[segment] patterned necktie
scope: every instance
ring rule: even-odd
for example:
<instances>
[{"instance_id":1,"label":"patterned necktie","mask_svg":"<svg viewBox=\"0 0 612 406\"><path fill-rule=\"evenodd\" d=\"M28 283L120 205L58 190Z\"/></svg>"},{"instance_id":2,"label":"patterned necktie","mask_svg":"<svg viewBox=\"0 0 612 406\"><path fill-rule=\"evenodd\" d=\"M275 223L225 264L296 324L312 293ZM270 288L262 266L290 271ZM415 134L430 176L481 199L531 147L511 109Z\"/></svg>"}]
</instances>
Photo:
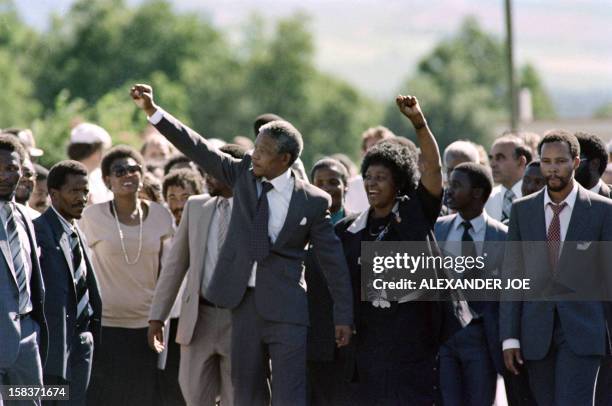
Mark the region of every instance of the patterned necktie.
<instances>
[{"instance_id":1,"label":"patterned necktie","mask_svg":"<svg viewBox=\"0 0 612 406\"><path fill-rule=\"evenodd\" d=\"M502 216L501 220L502 222L509 219L511 210L512 203L516 197L515 193L510 189L507 189L505 193L504 194L502 208Z\"/></svg>"},{"instance_id":2,"label":"patterned necktie","mask_svg":"<svg viewBox=\"0 0 612 406\"><path fill-rule=\"evenodd\" d=\"M562 204L558 205L551 203L547 203L553 212L553 217L548 229L547 236L547 244L549 260L553 273L556 272L556 269L559 258L561 232L560 227L560 221L559 216L561 212L567 205L564 201Z\"/></svg>"},{"instance_id":3,"label":"patterned necktie","mask_svg":"<svg viewBox=\"0 0 612 406\"><path fill-rule=\"evenodd\" d=\"M474 241L472 237L469 232L473 227L470 221L464 221L460 224L464 227L462 238L462 257L476 257L476 249Z\"/></svg>"},{"instance_id":4,"label":"patterned necktie","mask_svg":"<svg viewBox=\"0 0 612 406\"><path fill-rule=\"evenodd\" d=\"M226 198L220 197L218 201L218 208L219 212L218 214L219 218L218 241L218 251L220 252L223 245L226 239L230 218L229 202Z\"/></svg>"},{"instance_id":5,"label":"patterned necktie","mask_svg":"<svg viewBox=\"0 0 612 406\"><path fill-rule=\"evenodd\" d=\"M265 258L269 253L271 244L268 234L269 202L268 204L267 194L274 186L269 182L261 182L262 190L258 202L257 209L253 223L252 234L250 241L250 253L253 260L259 262Z\"/></svg>"},{"instance_id":6,"label":"patterned necktie","mask_svg":"<svg viewBox=\"0 0 612 406\"><path fill-rule=\"evenodd\" d=\"M77 233L74 230L70 236L70 240L73 263L74 279L77 301L77 327L86 328L89 318L93 313L89 301L89 297L86 280L86 265L81 246L80 240Z\"/></svg>"},{"instance_id":7,"label":"patterned necktie","mask_svg":"<svg viewBox=\"0 0 612 406\"><path fill-rule=\"evenodd\" d=\"M4 206L4 212L7 219L6 230L15 273L19 292L19 314L25 314L31 311L32 307L28 291L26 270L21 251L22 249L18 231L14 215L14 210L11 202L7 202Z\"/></svg>"}]
</instances>

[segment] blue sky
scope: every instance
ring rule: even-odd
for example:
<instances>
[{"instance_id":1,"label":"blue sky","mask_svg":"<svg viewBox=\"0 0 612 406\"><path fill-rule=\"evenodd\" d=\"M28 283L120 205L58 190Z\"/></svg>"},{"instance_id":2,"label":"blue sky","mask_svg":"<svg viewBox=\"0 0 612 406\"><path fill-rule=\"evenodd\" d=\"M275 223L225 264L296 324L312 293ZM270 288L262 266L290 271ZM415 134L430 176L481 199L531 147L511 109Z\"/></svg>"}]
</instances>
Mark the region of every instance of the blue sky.
<instances>
[{"instance_id":1,"label":"blue sky","mask_svg":"<svg viewBox=\"0 0 612 406\"><path fill-rule=\"evenodd\" d=\"M414 68L416 63L440 39L453 33L466 15L475 15L486 29L503 36L503 0L258 0L173 0L176 10L199 13L236 37L240 34L243 22L254 12L270 18L278 18L300 10L312 16L311 27L315 36L318 66L324 70L341 77L378 99L385 99L397 93L401 82ZM612 100L612 0L514 0L515 38L515 54L518 63L530 62L537 67L557 106L564 115L583 116L600 104ZM48 0L26 1L16 0L20 11L27 22L41 28L45 28L50 13L63 14L70 6L73 0ZM132 5L142 0L127 0Z\"/></svg>"}]
</instances>

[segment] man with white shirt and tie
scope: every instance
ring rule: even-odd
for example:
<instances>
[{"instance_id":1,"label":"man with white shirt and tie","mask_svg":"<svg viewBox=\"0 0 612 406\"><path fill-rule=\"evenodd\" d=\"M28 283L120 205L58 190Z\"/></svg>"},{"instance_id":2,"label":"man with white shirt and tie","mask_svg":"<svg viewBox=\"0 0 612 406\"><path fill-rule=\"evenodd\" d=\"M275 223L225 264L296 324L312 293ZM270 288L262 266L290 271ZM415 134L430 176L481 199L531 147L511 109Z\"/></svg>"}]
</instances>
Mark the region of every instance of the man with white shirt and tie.
<instances>
[{"instance_id":1,"label":"man with white shirt and tie","mask_svg":"<svg viewBox=\"0 0 612 406\"><path fill-rule=\"evenodd\" d=\"M45 385L70 385L70 400L60 402L66 405L84 405L91 374L94 346L94 342L99 343L101 323L102 304L89 250L83 235L75 221L80 218L87 202L88 192L88 172L84 165L76 161L62 161L53 166L49 172L48 183L52 204L45 212L34 221L37 243L40 250L42 273L46 288L45 312L49 328L49 355L43 371ZM45 404L61 404L50 401Z\"/></svg>"},{"instance_id":2,"label":"man with white shirt and tie","mask_svg":"<svg viewBox=\"0 0 612 406\"><path fill-rule=\"evenodd\" d=\"M25 207L14 202L15 190L21 175L22 164L26 155L24 148L13 136L2 134L0 138L0 252L0 385L42 385L42 367L46 359L47 337L47 328L44 315L44 289L34 237L34 230L31 220L26 214ZM40 404L40 400L33 400L22 404ZM0 405L4 402L0 394Z\"/></svg>"},{"instance_id":3,"label":"man with white shirt and tie","mask_svg":"<svg viewBox=\"0 0 612 406\"><path fill-rule=\"evenodd\" d=\"M213 276L204 294L208 301L232 310L232 379L235 405L265 405L268 400L266 382L268 367L272 365L272 404L297 406L306 404L306 343L308 312L303 263L308 243L312 243L334 301L334 319L337 346L346 346L352 334L352 288L341 244L334 232L329 212L330 198L325 192L300 180L290 168L300 154L303 146L301 134L287 121L273 121L261 127L252 153L239 160L221 152L201 136L155 105L151 86L136 85L131 88L131 96L138 107L146 113L151 123L182 152L197 163L209 174L232 187L234 198L232 213L226 241L221 250Z\"/></svg>"},{"instance_id":4,"label":"man with white shirt and tie","mask_svg":"<svg viewBox=\"0 0 612 406\"><path fill-rule=\"evenodd\" d=\"M469 305L474 317L470 324L453 335L440 349L440 387L444 405L490 405L494 402L497 373L503 374L501 350L499 345L498 314L498 302L470 301ZM470 162L458 164L450 174L446 194L448 207L457 213L438 218L434 229L436 238L443 250L457 256L484 256L486 263L485 274L465 275L466 278L475 277L484 278L492 276L501 269L504 252L501 242L506 240L507 227L486 214L483 208L494 184L488 168L477 163Z\"/></svg>"},{"instance_id":5,"label":"man with white shirt and tie","mask_svg":"<svg viewBox=\"0 0 612 406\"><path fill-rule=\"evenodd\" d=\"M503 293L500 308L500 331L506 367L514 374L520 374L519 366L524 364L528 371L530 387L539 406L592 405L594 386L600 362L609 344L603 305L599 294L572 301L554 300L554 296L563 292L559 288L579 289L587 285L589 292L599 289L612 291L612 276L609 271L612 254L600 241L612 241L612 201L587 190L574 180L574 172L580 164L580 146L575 136L564 131L556 130L546 134L539 146L542 172L546 179L546 187L541 191L513 202L503 272L504 278L529 278L532 292L540 292L542 297L528 296L526 301L518 301L517 293Z\"/></svg>"},{"instance_id":6,"label":"man with white shirt and tie","mask_svg":"<svg viewBox=\"0 0 612 406\"><path fill-rule=\"evenodd\" d=\"M531 160L532 156L531 152L522 139L514 135L508 134L496 139L491 148L489 158L494 182L498 184L493 189L485 206L485 212L494 219L503 223L507 223L510 215L510 209L513 201L518 198L522 197L521 187L523 174L526 166Z\"/></svg>"},{"instance_id":7,"label":"man with white shirt and tie","mask_svg":"<svg viewBox=\"0 0 612 406\"><path fill-rule=\"evenodd\" d=\"M163 341L163 323L169 316L174 302L180 291L181 284L187 273L187 284L183 295L176 340L181 346L179 373L179 384L187 405L213 406L220 395L221 405L233 405L233 388L231 382L231 359L230 355L231 333L231 310L217 307L204 297L213 275L221 248L226 238L233 205L233 194L231 188L207 174L206 179L209 195L198 195L190 197L183 210L183 214L169 252L164 260L151 307L148 336L150 346L156 351L169 344ZM226 144L219 150L241 160L246 152L237 145Z\"/></svg>"}]
</instances>

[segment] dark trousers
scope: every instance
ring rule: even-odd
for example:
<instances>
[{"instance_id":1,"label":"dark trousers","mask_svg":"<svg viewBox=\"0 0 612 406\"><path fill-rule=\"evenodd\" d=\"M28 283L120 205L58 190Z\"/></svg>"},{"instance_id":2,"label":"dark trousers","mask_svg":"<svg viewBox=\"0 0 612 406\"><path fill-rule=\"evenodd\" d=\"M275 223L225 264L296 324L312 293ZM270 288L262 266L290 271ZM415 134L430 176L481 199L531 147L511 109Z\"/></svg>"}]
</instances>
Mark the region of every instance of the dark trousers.
<instances>
[{"instance_id":1,"label":"dark trousers","mask_svg":"<svg viewBox=\"0 0 612 406\"><path fill-rule=\"evenodd\" d=\"M354 405L358 403L358 384L351 379L354 371L354 360L349 358L354 357L354 346L351 345L336 351L335 359L328 361L308 361L307 366L307 384L308 404L312 406L331 406Z\"/></svg>"},{"instance_id":2,"label":"dark trousers","mask_svg":"<svg viewBox=\"0 0 612 406\"><path fill-rule=\"evenodd\" d=\"M69 400L65 401L53 400L43 402L44 405L71 406L86 405L86 399L87 389L90 381L92 365L92 360L94 348L93 337L91 332L86 331L75 335L73 338L68 359L68 364L67 379L63 379L61 376L45 375L43 378L45 385L69 385Z\"/></svg>"},{"instance_id":3,"label":"dark trousers","mask_svg":"<svg viewBox=\"0 0 612 406\"><path fill-rule=\"evenodd\" d=\"M526 364L529 376L530 386L538 406L591 406L593 402L593 396L597 372L601 361L601 356L589 356L577 355L569 348L559 319L556 314L551 346L547 355L541 360L534 361L528 360Z\"/></svg>"},{"instance_id":4,"label":"dark trousers","mask_svg":"<svg viewBox=\"0 0 612 406\"><path fill-rule=\"evenodd\" d=\"M39 350L39 339L40 329L38 323L29 316L27 316L20 321L21 327L21 337L18 356L13 365L7 368L0 368L0 385L42 385L43 381L42 376L42 365ZM4 401L5 405L40 405L40 400L23 400L21 401ZM4 400L0 397L0 405L2 405ZM0 343L0 351L3 350Z\"/></svg>"},{"instance_id":5,"label":"dark trousers","mask_svg":"<svg viewBox=\"0 0 612 406\"><path fill-rule=\"evenodd\" d=\"M440 375L440 387L444 406L473 406L490 405L494 402L497 374L487 345L484 328L484 324L481 322L469 325L459 331L448 340L440 349L439 355Z\"/></svg>"},{"instance_id":6,"label":"dark trousers","mask_svg":"<svg viewBox=\"0 0 612 406\"><path fill-rule=\"evenodd\" d=\"M160 404L164 406L181 406L186 404L184 400L179 386L178 377L180 358L180 345L176 343L176 335L178 324L178 318L170 319L169 328L170 328L168 341L166 344L168 348L165 370L158 370L158 381L160 397Z\"/></svg>"},{"instance_id":7,"label":"dark trousers","mask_svg":"<svg viewBox=\"0 0 612 406\"><path fill-rule=\"evenodd\" d=\"M157 375L157 354L147 346L147 328L135 329L108 327L102 327L100 345L95 351L93 364L91 381L87 395L87 405L92 406L111 406L155 405L159 397L157 391L156 379Z\"/></svg>"},{"instance_id":8,"label":"dark trousers","mask_svg":"<svg viewBox=\"0 0 612 406\"><path fill-rule=\"evenodd\" d=\"M601 364L597 379L596 399L595 404L597 406L612 406L612 355L608 355L602 360Z\"/></svg>"},{"instance_id":9,"label":"dark trousers","mask_svg":"<svg viewBox=\"0 0 612 406\"><path fill-rule=\"evenodd\" d=\"M231 372L234 391L234 405L239 406L255 406L268 404L269 398L266 381L268 366L271 362L272 402L275 406L304 406L306 402L306 326L268 321L261 318L256 311L254 289L248 289L239 306L232 311L232 321Z\"/></svg>"}]
</instances>

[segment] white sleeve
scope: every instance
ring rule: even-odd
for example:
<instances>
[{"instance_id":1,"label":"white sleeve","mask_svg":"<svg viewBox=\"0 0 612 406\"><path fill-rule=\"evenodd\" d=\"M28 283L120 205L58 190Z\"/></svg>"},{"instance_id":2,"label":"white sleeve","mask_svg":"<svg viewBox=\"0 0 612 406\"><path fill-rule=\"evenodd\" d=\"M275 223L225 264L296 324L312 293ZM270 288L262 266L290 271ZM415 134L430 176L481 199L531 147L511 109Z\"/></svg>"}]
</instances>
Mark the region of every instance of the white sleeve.
<instances>
[{"instance_id":1,"label":"white sleeve","mask_svg":"<svg viewBox=\"0 0 612 406\"><path fill-rule=\"evenodd\" d=\"M157 108L156 112L152 115L153 116L148 117L148 121L153 125L155 125L159 123L163 117L164 116L164 112L161 108Z\"/></svg>"},{"instance_id":2,"label":"white sleeve","mask_svg":"<svg viewBox=\"0 0 612 406\"><path fill-rule=\"evenodd\" d=\"M513 349L519 349L520 347L520 342L518 339L512 338L508 338L510 339L505 339L502 344L502 350Z\"/></svg>"}]
</instances>

